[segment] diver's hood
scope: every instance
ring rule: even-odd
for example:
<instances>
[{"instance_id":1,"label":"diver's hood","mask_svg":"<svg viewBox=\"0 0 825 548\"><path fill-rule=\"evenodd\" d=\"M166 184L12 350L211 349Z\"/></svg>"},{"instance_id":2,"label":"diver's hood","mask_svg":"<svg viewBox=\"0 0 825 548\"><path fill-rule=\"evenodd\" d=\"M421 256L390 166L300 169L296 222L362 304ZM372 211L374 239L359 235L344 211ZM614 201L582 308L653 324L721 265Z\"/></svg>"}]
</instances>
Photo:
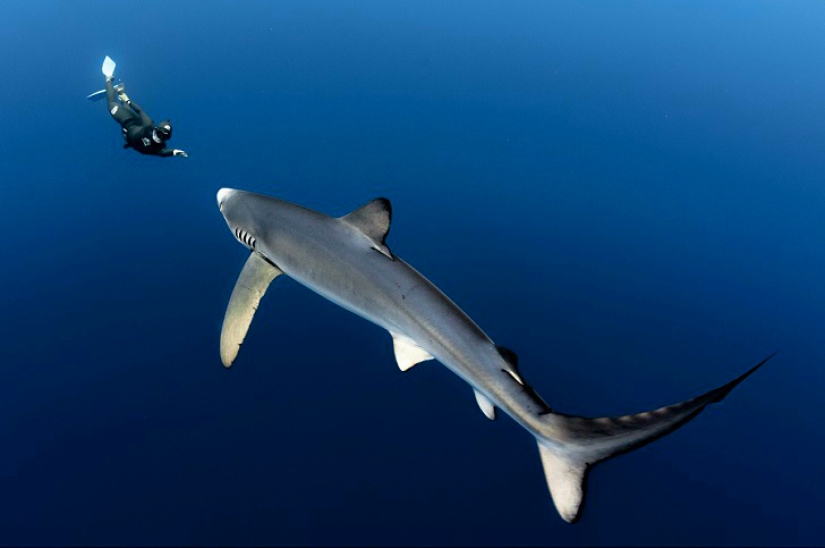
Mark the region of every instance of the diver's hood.
<instances>
[{"instance_id":1,"label":"diver's hood","mask_svg":"<svg viewBox=\"0 0 825 548\"><path fill-rule=\"evenodd\" d=\"M171 123L168 119L164 120L157 125L155 129L157 133L158 137L165 141L171 138L172 134L172 128Z\"/></svg>"}]
</instances>

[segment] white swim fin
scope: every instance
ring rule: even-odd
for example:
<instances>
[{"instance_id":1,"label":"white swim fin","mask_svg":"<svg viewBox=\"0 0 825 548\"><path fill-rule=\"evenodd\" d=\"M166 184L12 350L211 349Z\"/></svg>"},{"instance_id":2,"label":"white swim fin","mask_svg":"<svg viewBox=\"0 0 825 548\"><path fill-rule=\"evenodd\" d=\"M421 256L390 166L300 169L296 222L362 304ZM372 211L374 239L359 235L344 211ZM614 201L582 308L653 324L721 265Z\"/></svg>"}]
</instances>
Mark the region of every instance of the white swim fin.
<instances>
[{"instance_id":1,"label":"white swim fin","mask_svg":"<svg viewBox=\"0 0 825 548\"><path fill-rule=\"evenodd\" d=\"M102 89L91 94L87 96L87 99L93 102L96 102L106 98L106 89ZM114 90L118 93L124 89L123 83L119 83L114 85Z\"/></svg>"},{"instance_id":2,"label":"white swim fin","mask_svg":"<svg viewBox=\"0 0 825 548\"><path fill-rule=\"evenodd\" d=\"M116 67L116 63L108 56L106 56L102 65L102 73L108 78L112 78Z\"/></svg>"}]
</instances>

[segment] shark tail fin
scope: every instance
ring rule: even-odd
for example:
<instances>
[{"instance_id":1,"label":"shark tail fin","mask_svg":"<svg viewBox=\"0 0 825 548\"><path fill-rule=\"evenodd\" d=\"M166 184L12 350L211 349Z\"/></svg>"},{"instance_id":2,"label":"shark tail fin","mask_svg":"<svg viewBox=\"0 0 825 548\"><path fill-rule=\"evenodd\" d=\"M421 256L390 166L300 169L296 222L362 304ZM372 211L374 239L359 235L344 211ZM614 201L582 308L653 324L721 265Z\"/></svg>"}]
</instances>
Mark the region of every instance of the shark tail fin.
<instances>
[{"instance_id":1,"label":"shark tail fin","mask_svg":"<svg viewBox=\"0 0 825 548\"><path fill-rule=\"evenodd\" d=\"M674 431L694 418L709 404L719 402L732 390L776 354L775 352L740 376L726 384L697 397L652 411L617 417L589 418L566 415L551 412L543 416L544 428L537 440L547 483L557 511L566 522L573 523L579 518L586 493L586 482L589 469L600 462L643 446Z\"/></svg>"}]
</instances>

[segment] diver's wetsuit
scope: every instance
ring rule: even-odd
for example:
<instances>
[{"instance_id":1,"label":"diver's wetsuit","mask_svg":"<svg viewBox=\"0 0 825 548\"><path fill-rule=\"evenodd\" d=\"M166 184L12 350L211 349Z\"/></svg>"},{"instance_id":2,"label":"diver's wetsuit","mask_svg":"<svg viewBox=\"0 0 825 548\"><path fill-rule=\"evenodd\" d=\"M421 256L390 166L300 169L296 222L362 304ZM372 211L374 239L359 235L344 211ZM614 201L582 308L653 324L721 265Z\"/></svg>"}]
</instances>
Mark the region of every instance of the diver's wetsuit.
<instances>
[{"instance_id":1,"label":"diver's wetsuit","mask_svg":"<svg viewBox=\"0 0 825 548\"><path fill-rule=\"evenodd\" d=\"M127 143L124 147L131 147L143 154L156 155L166 157L174 155L174 149L167 148L164 141L155 130L155 125L151 118L134 102L129 100L127 104L120 103L117 99L112 81L106 80L106 93L109 111L113 118L121 125L124 137Z\"/></svg>"}]
</instances>

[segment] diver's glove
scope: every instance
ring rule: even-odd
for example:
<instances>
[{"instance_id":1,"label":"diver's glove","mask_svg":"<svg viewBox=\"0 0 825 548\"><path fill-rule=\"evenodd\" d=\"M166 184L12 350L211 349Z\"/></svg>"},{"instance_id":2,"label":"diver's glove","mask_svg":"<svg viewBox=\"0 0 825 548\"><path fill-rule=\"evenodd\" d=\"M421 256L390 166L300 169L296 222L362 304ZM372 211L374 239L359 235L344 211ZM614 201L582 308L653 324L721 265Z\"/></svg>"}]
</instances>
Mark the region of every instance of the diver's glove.
<instances>
[{"instance_id":1,"label":"diver's glove","mask_svg":"<svg viewBox=\"0 0 825 548\"><path fill-rule=\"evenodd\" d=\"M122 103L127 104L128 104L130 100L128 96L126 94L124 90L120 90L118 94L118 98Z\"/></svg>"},{"instance_id":2,"label":"diver's glove","mask_svg":"<svg viewBox=\"0 0 825 548\"><path fill-rule=\"evenodd\" d=\"M184 158L188 158L188 154L184 151L179 149L174 149L173 152L173 156L179 156Z\"/></svg>"}]
</instances>

